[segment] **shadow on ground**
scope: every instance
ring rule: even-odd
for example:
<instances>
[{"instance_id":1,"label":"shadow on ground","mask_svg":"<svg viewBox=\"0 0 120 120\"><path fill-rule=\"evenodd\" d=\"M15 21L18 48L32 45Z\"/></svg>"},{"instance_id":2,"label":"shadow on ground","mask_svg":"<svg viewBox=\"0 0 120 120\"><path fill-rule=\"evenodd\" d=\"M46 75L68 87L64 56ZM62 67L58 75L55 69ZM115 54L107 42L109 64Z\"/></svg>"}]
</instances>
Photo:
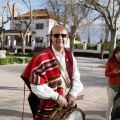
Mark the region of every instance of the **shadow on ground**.
<instances>
[{"instance_id":1,"label":"shadow on ground","mask_svg":"<svg viewBox=\"0 0 120 120\"><path fill-rule=\"evenodd\" d=\"M7 116L11 116L15 117L13 116L20 117L21 117L22 120L22 113L23 112L14 110L6 109L0 109L0 116L4 116L9 117ZM24 112L24 117L29 118L31 118L31 113Z\"/></svg>"},{"instance_id":2,"label":"shadow on ground","mask_svg":"<svg viewBox=\"0 0 120 120\"><path fill-rule=\"evenodd\" d=\"M94 118L92 117L97 116L101 116L101 118L105 118L104 117L106 113L106 111L97 111L99 110L95 111L89 110L91 111L84 111L85 115L86 115L86 119L85 120L100 120L100 118L96 119L96 117ZM91 118L89 117L89 119L87 119L87 115L88 116L91 116Z\"/></svg>"}]
</instances>

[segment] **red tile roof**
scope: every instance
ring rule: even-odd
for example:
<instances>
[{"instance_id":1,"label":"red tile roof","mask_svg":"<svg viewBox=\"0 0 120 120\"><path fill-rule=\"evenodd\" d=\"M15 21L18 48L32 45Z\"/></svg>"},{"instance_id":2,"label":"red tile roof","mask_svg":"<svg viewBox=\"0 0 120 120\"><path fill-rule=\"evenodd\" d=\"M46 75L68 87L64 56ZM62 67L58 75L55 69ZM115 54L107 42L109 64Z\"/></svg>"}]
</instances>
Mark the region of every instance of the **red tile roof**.
<instances>
[{"instance_id":1,"label":"red tile roof","mask_svg":"<svg viewBox=\"0 0 120 120\"><path fill-rule=\"evenodd\" d=\"M36 19L46 19L44 18L49 19L54 19L54 21L57 17L54 13L46 9L40 9L36 10L33 10L32 12L33 16L36 15ZM30 13L28 12L24 14L19 15L23 18L28 19L29 19L30 15ZM14 19L18 19L18 16L15 16ZM62 21L62 20L61 19L61 21Z\"/></svg>"},{"instance_id":2,"label":"red tile roof","mask_svg":"<svg viewBox=\"0 0 120 120\"><path fill-rule=\"evenodd\" d=\"M19 31L15 30L5 30L6 33L21 33ZM31 30L27 33L35 34L35 31L31 31ZM25 31L24 29L23 32Z\"/></svg>"}]
</instances>

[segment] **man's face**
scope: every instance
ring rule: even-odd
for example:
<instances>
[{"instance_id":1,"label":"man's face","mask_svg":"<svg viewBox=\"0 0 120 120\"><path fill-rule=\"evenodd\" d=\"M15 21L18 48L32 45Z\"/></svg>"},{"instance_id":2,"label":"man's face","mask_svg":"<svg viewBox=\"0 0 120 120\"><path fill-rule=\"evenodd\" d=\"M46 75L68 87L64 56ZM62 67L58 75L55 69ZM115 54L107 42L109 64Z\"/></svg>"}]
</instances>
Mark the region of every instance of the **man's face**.
<instances>
[{"instance_id":1,"label":"man's face","mask_svg":"<svg viewBox=\"0 0 120 120\"><path fill-rule=\"evenodd\" d=\"M57 26L53 28L51 38L53 47L57 50L63 49L65 44L66 44L66 43L68 39L68 33L66 29L66 28L63 27L65 26Z\"/></svg>"}]
</instances>

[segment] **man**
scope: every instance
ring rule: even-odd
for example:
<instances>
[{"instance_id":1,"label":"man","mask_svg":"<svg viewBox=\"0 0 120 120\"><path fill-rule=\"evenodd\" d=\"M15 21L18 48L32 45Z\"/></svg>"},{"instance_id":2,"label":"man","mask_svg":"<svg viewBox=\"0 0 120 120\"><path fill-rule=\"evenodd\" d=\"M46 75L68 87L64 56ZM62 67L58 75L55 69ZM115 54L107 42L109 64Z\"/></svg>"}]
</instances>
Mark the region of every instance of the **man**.
<instances>
[{"instance_id":1,"label":"man","mask_svg":"<svg viewBox=\"0 0 120 120\"><path fill-rule=\"evenodd\" d=\"M52 28L52 29L50 33L50 37L52 44L52 46L46 48L34 56L27 66L21 77L22 77L24 81L28 84L31 91L30 97L29 97L29 101L35 102L33 101L35 101L34 97L39 98L39 103L37 109L37 113L35 113L34 108L34 104L31 108L33 113L34 120L49 120L49 116L53 109L58 106L62 107L66 107L70 105L74 104L75 101L79 92L83 90L83 86L80 80L80 74L78 70L77 65L75 58L71 52L64 48L69 36L68 37L68 32L67 28L62 25L57 25ZM68 85L65 81L64 78L61 74L61 71L56 61L56 59L58 60L68 78L69 82L71 85L70 89ZM33 99L30 99L31 95ZM29 84L30 81L30 86Z\"/></svg>"}]
</instances>

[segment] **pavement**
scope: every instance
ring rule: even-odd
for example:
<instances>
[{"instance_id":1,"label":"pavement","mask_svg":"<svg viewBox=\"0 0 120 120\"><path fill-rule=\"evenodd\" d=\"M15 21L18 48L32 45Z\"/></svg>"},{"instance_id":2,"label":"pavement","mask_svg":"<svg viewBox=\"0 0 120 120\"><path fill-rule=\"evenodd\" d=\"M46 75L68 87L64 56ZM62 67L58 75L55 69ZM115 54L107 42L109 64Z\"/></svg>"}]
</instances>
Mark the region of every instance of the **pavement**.
<instances>
[{"instance_id":1,"label":"pavement","mask_svg":"<svg viewBox=\"0 0 120 120\"><path fill-rule=\"evenodd\" d=\"M82 57L76 57L76 58L78 65L79 70L81 75L81 82L83 83L84 87L83 91L80 93L78 94L80 95L84 95L83 99L79 100L76 101L77 106L86 114L86 119L84 120L104 120L106 111L107 101L107 79L109 79L104 76L104 72L105 68L104 67L107 61L107 59L88 58ZM24 83L20 77L20 76L26 65L27 64L14 64L12 65L0 65L0 120L22 120L23 108L24 88ZM29 93L29 91L26 86L25 100L24 111L24 120L32 120L32 116L30 108L28 104L27 98Z\"/></svg>"}]
</instances>

